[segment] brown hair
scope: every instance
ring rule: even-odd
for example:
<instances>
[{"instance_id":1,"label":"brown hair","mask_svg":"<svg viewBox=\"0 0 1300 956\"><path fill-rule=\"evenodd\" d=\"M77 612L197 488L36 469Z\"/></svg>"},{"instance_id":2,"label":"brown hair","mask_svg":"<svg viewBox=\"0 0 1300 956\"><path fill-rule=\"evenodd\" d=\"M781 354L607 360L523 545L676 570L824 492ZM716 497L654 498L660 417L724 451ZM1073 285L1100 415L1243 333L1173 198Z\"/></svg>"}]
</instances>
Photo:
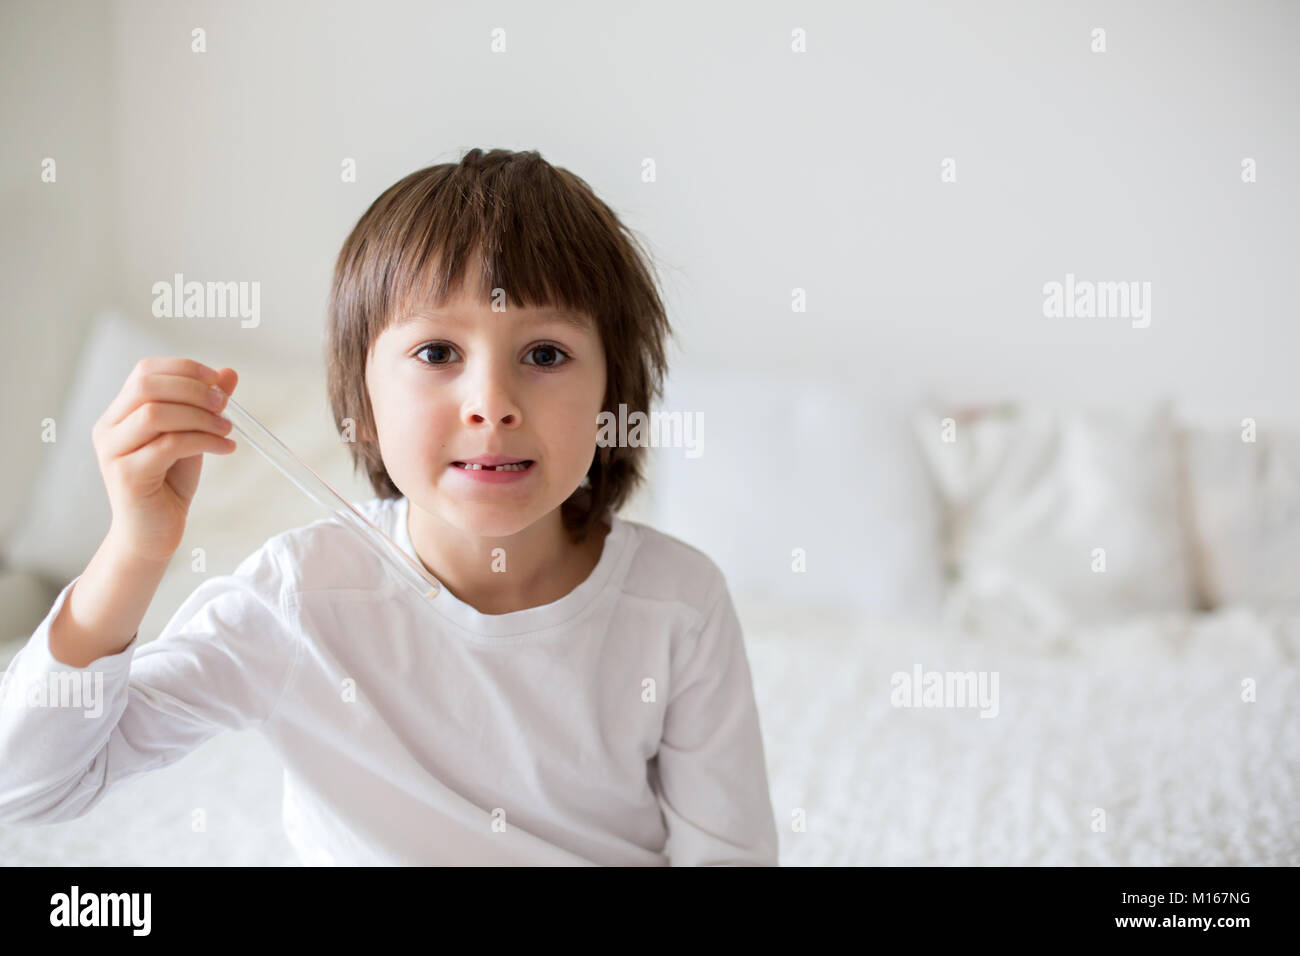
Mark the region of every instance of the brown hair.
<instances>
[{"instance_id":1,"label":"brown hair","mask_svg":"<svg viewBox=\"0 0 1300 956\"><path fill-rule=\"evenodd\" d=\"M492 289L508 288L510 301L526 307L553 307L585 313L595 319L606 357L606 390L601 409L617 414L619 404L649 416L651 402L661 394L666 367L665 338L673 334L656 286L653 262L636 238L581 178L544 160L537 151L482 150L475 147L457 163L438 164L410 174L387 189L360 218L340 250L334 273L325 343L329 402L339 432L350 418L361 435L376 435L364 373L371 345L414 291L428 296L436 309L462 286L468 260L479 259L483 300L492 299ZM596 454L587 475L591 488L581 488L561 505L564 524L574 541L581 541L606 512L619 509L643 480L644 446L595 446ZM348 443L355 468L364 467L376 495L387 499L402 496L384 467L377 443L363 438Z\"/></svg>"}]
</instances>

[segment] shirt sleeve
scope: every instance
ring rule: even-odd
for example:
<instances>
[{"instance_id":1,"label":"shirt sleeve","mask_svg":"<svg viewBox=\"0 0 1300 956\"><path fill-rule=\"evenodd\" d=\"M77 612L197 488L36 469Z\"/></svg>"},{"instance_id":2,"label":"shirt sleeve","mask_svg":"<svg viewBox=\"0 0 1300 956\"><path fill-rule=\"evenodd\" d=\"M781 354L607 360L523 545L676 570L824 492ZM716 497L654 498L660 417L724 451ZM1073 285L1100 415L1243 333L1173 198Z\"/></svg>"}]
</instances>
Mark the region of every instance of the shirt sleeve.
<instances>
[{"instance_id":1,"label":"shirt sleeve","mask_svg":"<svg viewBox=\"0 0 1300 956\"><path fill-rule=\"evenodd\" d=\"M205 578L177 610L156 640L140 646L137 633L122 651L99 658L78 669L55 659L49 647L50 628L81 575L64 587L44 620L10 663L0 681L0 824L45 824L65 821L86 815L121 780L172 764L221 731L257 727L271 716L292 675L301 647L288 612L286 579L271 541L242 562L233 574Z\"/></svg>"},{"instance_id":2,"label":"shirt sleeve","mask_svg":"<svg viewBox=\"0 0 1300 956\"><path fill-rule=\"evenodd\" d=\"M659 750L653 762L651 779L670 833L665 850L672 866L727 865L778 865L778 839L770 795L759 719L741 627L721 572L699 632L679 670L676 664Z\"/></svg>"}]
</instances>

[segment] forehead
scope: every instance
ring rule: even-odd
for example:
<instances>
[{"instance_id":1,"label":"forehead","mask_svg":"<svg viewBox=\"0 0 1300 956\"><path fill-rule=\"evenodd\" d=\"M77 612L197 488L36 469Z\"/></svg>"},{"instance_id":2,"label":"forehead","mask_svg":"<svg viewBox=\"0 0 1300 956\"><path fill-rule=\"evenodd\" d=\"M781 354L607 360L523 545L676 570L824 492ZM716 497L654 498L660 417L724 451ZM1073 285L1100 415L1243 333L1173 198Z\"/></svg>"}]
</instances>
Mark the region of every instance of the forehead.
<instances>
[{"instance_id":1,"label":"forehead","mask_svg":"<svg viewBox=\"0 0 1300 956\"><path fill-rule=\"evenodd\" d=\"M485 305L476 309L451 306L436 309L428 306L414 306L399 310L395 316L391 328L397 330L412 326L432 324L459 326L472 326L485 319L513 323L520 328L528 328L552 325L567 327L582 332L594 332L594 320L585 313L552 307L538 308L517 307L500 312L493 311Z\"/></svg>"}]
</instances>

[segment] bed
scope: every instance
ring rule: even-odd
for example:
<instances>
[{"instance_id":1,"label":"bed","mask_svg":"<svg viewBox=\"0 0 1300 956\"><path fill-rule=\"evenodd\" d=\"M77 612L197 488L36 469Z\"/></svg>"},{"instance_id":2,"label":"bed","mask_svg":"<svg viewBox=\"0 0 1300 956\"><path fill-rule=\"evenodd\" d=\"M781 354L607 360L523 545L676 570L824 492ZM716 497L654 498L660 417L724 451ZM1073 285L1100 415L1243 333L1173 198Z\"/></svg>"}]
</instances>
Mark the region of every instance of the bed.
<instances>
[{"instance_id":1,"label":"bed","mask_svg":"<svg viewBox=\"0 0 1300 956\"><path fill-rule=\"evenodd\" d=\"M1247 442L1235 423L1179 428L1168 407L1121 416L1019 405L958 405L931 398L893 407L834 383L802 382L774 391L769 380L711 373L678 378L665 405L704 413L706 451L696 459L659 449L648 494L630 515L705 550L726 573L742 623L761 720L782 865L1299 865L1300 844L1300 437L1274 428ZM83 819L46 827L0 827L0 863L12 865L298 865L281 827L282 770L263 739L249 732L219 735L173 766L126 781ZM273 531L320 517L250 453L209 461L186 538L141 629L155 635L202 573L228 570ZM28 525L6 548L10 567L56 580L80 569L94 545L77 537L104 515L48 515L61 501L94 501L94 488L38 490ZM353 498L325 424L304 412L304 381L246 364L244 404ZM159 350L114 320L93 336L78 381L120 382L118 364ZM901 693L918 674L984 678L995 706ZM809 461L838 440L837 461L811 493L805 471L770 465L774 435L783 460ZM91 390L72 398L60 421L89 425L104 399ZM88 478L70 459L51 459L37 489ZM847 420L858 430L851 443L837 430ZM0 645L0 666L18 645Z\"/></svg>"},{"instance_id":2,"label":"bed","mask_svg":"<svg viewBox=\"0 0 1300 956\"><path fill-rule=\"evenodd\" d=\"M1034 649L938 626L863 620L793 605L757 604L740 606L762 723L782 865L1109 865L1113 866L1300 865L1300 617L1237 609L1187 615L1164 615L1081 632L1076 650ZM0 827L0 860L9 865L298 865L280 826L281 772L274 756L256 732L223 733L171 767L124 782L86 817L50 827ZM890 677L919 663L927 670L998 671L998 715L984 719L978 710L892 706ZM1256 700L1243 702L1241 681L1256 680ZM191 827L197 807L207 812L205 830ZM795 830L797 810L807 823Z\"/></svg>"}]
</instances>

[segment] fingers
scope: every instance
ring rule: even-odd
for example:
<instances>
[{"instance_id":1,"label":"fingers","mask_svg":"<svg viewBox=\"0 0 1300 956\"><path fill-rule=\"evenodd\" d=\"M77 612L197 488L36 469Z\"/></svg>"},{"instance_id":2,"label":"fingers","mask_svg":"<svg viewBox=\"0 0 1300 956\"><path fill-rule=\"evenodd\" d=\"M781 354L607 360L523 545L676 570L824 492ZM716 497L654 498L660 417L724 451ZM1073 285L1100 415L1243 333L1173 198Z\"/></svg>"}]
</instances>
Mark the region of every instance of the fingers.
<instances>
[{"instance_id":1,"label":"fingers","mask_svg":"<svg viewBox=\"0 0 1300 956\"><path fill-rule=\"evenodd\" d=\"M226 438L233 426L230 420L207 408L199 408L192 404L158 401L148 401L138 407L108 432L101 442L103 454L110 459L127 455L141 448L160 436L172 432L204 432Z\"/></svg>"},{"instance_id":2,"label":"fingers","mask_svg":"<svg viewBox=\"0 0 1300 956\"><path fill-rule=\"evenodd\" d=\"M219 378L217 385L228 395L232 394L238 382L238 375L233 369L227 368L222 368L219 373Z\"/></svg>"},{"instance_id":3,"label":"fingers","mask_svg":"<svg viewBox=\"0 0 1300 956\"><path fill-rule=\"evenodd\" d=\"M173 431L162 434L141 448L121 458L119 464L120 472L130 483L145 482L167 473L176 462L184 458L208 452L222 454L233 452L236 446L233 440L202 431Z\"/></svg>"},{"instance_id":4,"label":"fingers","mask_svg":"<svg viewBox=\"0 0 1300 956\"><path fill-rule=\"evenodd\" d=\"M121 422L139 406L148 401L187 402L200 407L218 410L224 406L224 397L217 401L209 386L216 385L228 396L234 389L238 377L232 369L224 369L220 372L192 360L183 358L146 358L140 360L129 375L121 390L96 425L96 430L106 431Z\"/></svg>"},{"instance_id":5,"label":"fingers","mask_svg":"<svg viewBox=\"0 0 1300 956\"><path fill-rule=\"evenodd\" d=\"M93 442L103 466L132 455L128 471L138 475L160 466L164 472L179 458L207 451L225 453L237 447L227 436L234 429L230 420L221 415L239 378L233 369L225 368L218 371L191 359L176 357L150 357L139 360L121 390L92 430Z\"/></svg>"}]
</instances>

